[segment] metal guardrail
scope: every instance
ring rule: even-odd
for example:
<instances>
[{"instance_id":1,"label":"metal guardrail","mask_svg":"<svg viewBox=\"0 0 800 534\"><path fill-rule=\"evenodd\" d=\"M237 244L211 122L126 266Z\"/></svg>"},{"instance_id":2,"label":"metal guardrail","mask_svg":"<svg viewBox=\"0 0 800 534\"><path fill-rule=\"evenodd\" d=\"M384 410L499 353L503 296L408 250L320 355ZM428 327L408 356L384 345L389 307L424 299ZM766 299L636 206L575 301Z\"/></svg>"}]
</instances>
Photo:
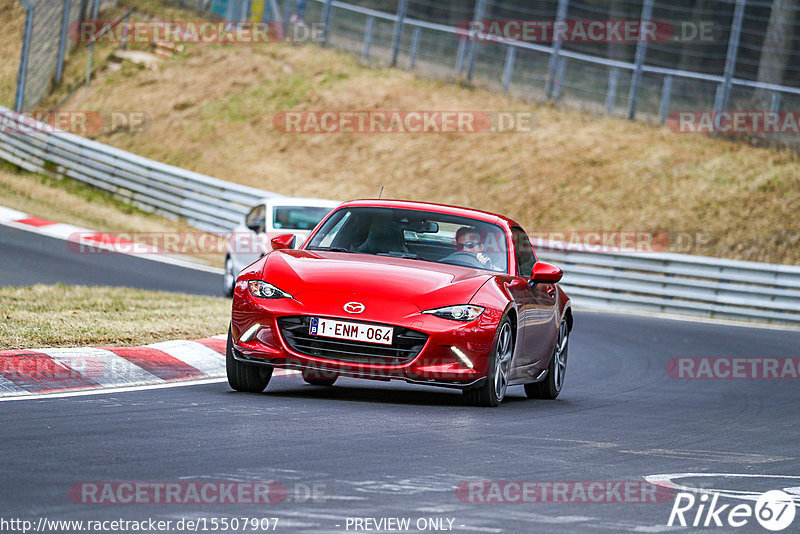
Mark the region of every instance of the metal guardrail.
<instances>
[{"instance_id":1,"label":"metal guardrail","mask_svg":"<svg viewBox=\"0 0 800 534\"><path fill-rule=\"evenodd\" d=\"M741 261L671 253L615 252L587 252L574 245L550 242L535 247L540 258L555 263L564 270L563 286L577 304L594 307L647 310L719 318L800 325L800 267L795 266Z\"/></svg>"},{"instance_id":2,"label":"metal guardrail","mask_svg":"<svg viewBox=\"0 0 800 534\"><path fill-rule=\"evenodd\" d=\"M186 219L189 224L205 231L216 232L230 231L260 198L282 196L275 193L231 183L142 157L72 134L61 131L52 132L53 128L23 116L19 116L0 105L0 113L4 118L0 135L0 158L29 171L77 180L117 196L147 211Z\"/></svg>"},{"instance_id":3,"label":"metal guardrail","mask_svg":"<svg viewBox=\"0 0 800 534\"><path fill-rule=\"evenodd\" d=\"M800 267L720 259L670 253L614 252L588 252L575 245L555 242L543 242L536 245L540 258L557 263L566 272L563 284L576 304L590 307L650 310L722 318L800 325ZM224 181L145 158L66 132L49 133L41 130L48 127L29 119L20 119L21 131L9 131L15 124L6 118L15 115L9 110L0 106L0 113L6 117L0 130L0 158L30 171L71 178L109 192L149 211L186 219L188 223L200 229L215 232L230 231L258 198L281 195Z\"/></svg>"}]
</instances>

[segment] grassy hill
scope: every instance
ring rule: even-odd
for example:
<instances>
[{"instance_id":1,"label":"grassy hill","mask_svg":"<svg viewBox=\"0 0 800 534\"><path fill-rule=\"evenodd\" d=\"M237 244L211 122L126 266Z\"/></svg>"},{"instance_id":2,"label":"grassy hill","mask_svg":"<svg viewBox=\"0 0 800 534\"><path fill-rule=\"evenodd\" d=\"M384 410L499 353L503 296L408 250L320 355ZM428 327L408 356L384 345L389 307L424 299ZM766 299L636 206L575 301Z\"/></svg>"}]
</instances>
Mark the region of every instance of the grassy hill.
<instances>
[{"instance_id":1,"label":"grassy hill","mask_svg":"<svg viewBox=\"0 0 800 534\"><path fill-rule=\"evenodd\" d=\"M152 119L145 133L120 132L96 137L100 141L149 157L232 181L287 194L343 199L376 197L383 186L384 197L414 199L464 205L504 213L520 221L528 231L623 231L667 232L677 252L771 262L800 263L800 157L795 153L731 142L724 139L677 133L661 127L521 101L501 94L418 78L403 70L366 68L354 57L312 45L292 46L287 44L239 45L190 45L181 56L163 60L157 71L127 64L100 72L90 87L79 90L63 109L145 111ZM273 126L273 116L284 110L528 110L536 115L536 128L525 134L284 134Z\"/></svg>"}]
</instances>

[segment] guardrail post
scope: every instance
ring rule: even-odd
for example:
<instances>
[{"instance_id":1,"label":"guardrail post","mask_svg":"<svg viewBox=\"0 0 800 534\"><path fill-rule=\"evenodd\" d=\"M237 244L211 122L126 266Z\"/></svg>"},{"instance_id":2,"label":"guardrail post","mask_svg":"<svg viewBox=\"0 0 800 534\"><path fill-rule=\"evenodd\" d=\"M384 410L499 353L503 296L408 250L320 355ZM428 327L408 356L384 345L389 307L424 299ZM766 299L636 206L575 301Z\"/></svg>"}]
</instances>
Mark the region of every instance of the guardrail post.
<instances>
[{"instance_id":1,"label":"guardrail post","mask_svg":"<svg viewBox=\"0 0 800 534\"><path fill-rule=\"evenodd\" d=\"M554 87L553 96L554 100L557 100L561 98L563 91L563 84L565 72L566 68L567 58L562 56L563 57L559 57L558 66L557 66L555 83Z\"/></svg>"},{"instance_id":2,"label":"guardrail post","mask_svg":"<svg viewBox=\"0 0 800 534\"><path fill-rule=\"evenodd\" d=\"M647 49L647 41L640 36L637 45L635 55L635 67L632 76L629 96L628 111L628 120L634 120L635 118L639 96L642 71ZM653 0L644 0L640 21L640 28L645 21L650 21L652 16Z\"/></svg>"},{"instance_id":3,"label":"guardrail post","mask_svg":"<svg viewBox=\"0 0 800 534\"><path fill-rule=\"evenodd\" d=\"M507 45L502 82L503 91L508 91L509 89L514 70L516 51L516 47L512 45Z\"/></svg>"},{"instance_id":4,"label":"guardrail post","mask_svg":"<svg viewBox=\"0 0 800 534\"><path fill-rule=\"evenodd\" d=\"M26 15L23 38L23 43L18 71L16 88L15 111L19 113L23 111L25 88L26 90L28 66L33 29L33 23L35 15L35 6L28 0L21 0L25 7Z\"/></svg>"},{"instance_id":5,"label":"guardrail post","mask_svg":"<svg viewBox=\"0 0 800 534\"><path fill-rule=\"evenodd\" d=\"M70 0L63 0L62 9L62 18L61 31L59 39L59 44L55 78L55 83L58 84L61 82L63 75L63 69L66 50L66 43L68 31L70 11Z\"/></svg>"},{"instance_id":6,"label":"guardrail post","mask_svg":"<svg viewBox=\"0 0 800 534\"><path fill-rule=\"evenodd\" d=\"M462 70L464 61L465 51L466 45L465 47L466 39L459 39L459 42L457 50L455 69L455 76L458 77Z\"/></svg>"},{"instance_id":7,"label":"guardrail post","mask_svg":"<svg viewBox=\"0 0 800 534\"><path fill-rule=\"evenodd\" d=\"M733 17L723 75L723 81L718 88L716 95L714 108L715 114L728 108L731 86L731 82L735 67L737 57L744 11L746 0L736 0L736 3Z\"/></svg>"},{"instance_id":8,"label":"guardrail post","mask_svg":"<svg viewBox=\"0 0 800 534\"><path fill-rule=\"evenodd\" d=\"M129 35L130 25L130 14L125 19L123 26L122 38L121 49L126 51L127 45Z\"/></svg>"},{"instance_id":9,"label":"guardrail post","mask_svg":"<svg viewBox=\"0 0 800 534\"><path fill-rule=\"evenodd\" d=\"M772 92L771 96L770 109L770 113L778 113L780 109L781 101L781 93L777 92Z\"/></svg>"},{"instance_id":10,"label":"guardrail post","mask_svg":"<svg viewBox=\"0 0 800 534\"><path fill-rule=\"evenodd\" d=\"M363 51L363 58L366 62L369 60L372 37L373 31L374 21L374 17L369 16L367 19L364 36Z\"/></svg>"},{"instance_id":11,"label":"guardrail post","mask_svg":"<svg viewBox=\"0 0 800 534\"><path fill-rule=\"evenodd\" d=\"M85 80L87 86L90 82L93 64L93 59L95 44L94 39L90 45L90 49ZM100 0L94 0L92 12L92 20L97 20L99 12L99 4Z\"/></svg>"},{"instance_id":12,"label":"guardrail post","mask_svg":"<svg viewBox=\"0 0 800 534\"><path fill-rule=\"evenodd\" d=\"M409 61L409 70L413 70L415 65L416 59L418 52L420 35L421 31L419 27L415 27L412 34L412 38L410 54Z\"/></svg>"},{"instance_id":13,"label":"guardrail post","mask_svg":"<svg viewBox=\"0 0 800 534\"><path fill-rule=\"evenodd\" d=\"M276 0L264 0L264 6L262 11L261 20L262 23L267 23L281 20L280 9L278 5Z\"/></svg>"},{"instance_id":14,"label":"guardrail post","mask_svg":"<svg viewBox=\"0 0 800 534\"><path fill-rule=\"evenodd\" d=\"M606 114L611 115L614 110L616 100L618 80L619 78L619 69L615 67L610 68L605 105Z\"/></svg>"},{"instance_id":15,"label":"guardrail post","mask_svg":"<svg viewBox=\"0 0 800 534\"><path fill-rule=\"evenodd\" d=\"M395 67L397 63L404 22L407 10L408 0L399 0L392 40L392 47L391 66Z\"/></svg>"},{"instance_id":16,"label":"guardrail post","mask_svg":"<svg viewBox=\"0 0 800 534\"><path fill-rule=\"evenodd\" d=\"M673 75L666 75L663 81L659 113L659 122L664 123L668 115L671 96L671 92L673 83Z\"/></svg>"},{"instance_id":17,"label":"guardrail post","mask_svg":"<svg viewBox=\"0 0 800 534\"><path fill-rule=\"evenodd\" d=\"M290 19L293 9L293 0L285 0L284 5L284 10L282 14L282 20L284 32L288 37L289 31Z\"/></svg>"},{"instance_id":18,"label":"guardrail post","mask_svg":"<svg viewBox=\"0 0 800 534\"><path fill-rule=\"evenodd\" d=\"M469 42L466 79L469 81L472 80L475 62L477 42L477 34L470 30L468 34L469 36ZM486 0L476 0L476 3L473 15L473 21L482 21L484 14Z\"/></svg>"},{"instance_id":19,"label":"guardrail post","mask_svg":"<svg viewBox=\"0 0 800 534\"><path fill-rule=\"evenodd\" d=\"M324 25L322 46L326 46L329 42L330 36L330 31L333 9L332 0L325 0L324 8L323 13L323 23Z\"/></svg>"},{"instance_id":20,"label":"guardrail post","mask_svg":"<svg viewBox=\"0 0 800 534\"><path fill-rule=\"evenodd\" d=\"M552 49L548 66L548 72L546 82L546 94L547 98L551 98L553 94L558 65L559 56L562 45L560 39L552 42ZM567 13L569 0L559 0L557 10L556 18L554 27L559 25L563 25L565 21Z\"/></svg>"}]
</instances>

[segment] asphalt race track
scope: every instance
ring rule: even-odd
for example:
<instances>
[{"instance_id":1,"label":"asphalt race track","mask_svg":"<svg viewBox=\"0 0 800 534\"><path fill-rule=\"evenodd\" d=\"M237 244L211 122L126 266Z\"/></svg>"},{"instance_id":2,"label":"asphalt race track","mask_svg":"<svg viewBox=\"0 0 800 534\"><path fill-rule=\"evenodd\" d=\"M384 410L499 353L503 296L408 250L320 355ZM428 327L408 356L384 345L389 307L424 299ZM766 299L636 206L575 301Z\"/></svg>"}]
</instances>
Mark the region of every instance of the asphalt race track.
<instances>
[{"instance_id":1,"label":"asphalt race track","mask_svg":"<svg viewBox=\"0 0 800 534\"><path fill-rule=\"evenodd\" d=\"M69 249L66 241L0 225L0 286L22 286L40 283L46 284L61 283L65 284L121 286L143 289L193 293L205 295L222 296L221 275L179 267L132 256L112 253L81 254Z\"/></svg>"},{"instance_id":2,"label":"asphalt race track","mask_svg":"<svg viewBox=\"0 0 800 534\"><path fill-rule=\"evenodd\" d=\"M209 529L213 518L280 518L275 532L354 532L354 518L422 518L442 521L443 527L408 531L450 532L630 532L695 531L699 529L667 527L673 498L658 502L589 503L573 497L568 502L472 503L455 489L475 481L592 482L643 482L648 475L690 473L675 481L696 488L761 492L771 489L800 489L800 393L798 380L679 380L667 375L668 359L685 356L762 357L800 357L800 332L749 328L583 311L576 312L565 389L557 401L527 401L521 387L512 387L504 404L496 409L467 407L456 392L401 384L342 379L332 388L310 386L295 377L275 377L264 395L235 393L224 382L171 388L49 399L0 402L0 506L3 518L62 520L205 520ZM141 259L108 255L83 257L64 252L46 238L2 228L2 284L52 282L131 285L215 294L219 277L159 264L140 265ZM84 483L127 482L277 482L287 493L274 504L88 504L75 488ZM735 532L767 532L753 520ZM733 532L731 526L702 531ZM722 499L731 505L752 501ZM796 531L800 518L785 532Z\"/></svg>"}]
</instances>

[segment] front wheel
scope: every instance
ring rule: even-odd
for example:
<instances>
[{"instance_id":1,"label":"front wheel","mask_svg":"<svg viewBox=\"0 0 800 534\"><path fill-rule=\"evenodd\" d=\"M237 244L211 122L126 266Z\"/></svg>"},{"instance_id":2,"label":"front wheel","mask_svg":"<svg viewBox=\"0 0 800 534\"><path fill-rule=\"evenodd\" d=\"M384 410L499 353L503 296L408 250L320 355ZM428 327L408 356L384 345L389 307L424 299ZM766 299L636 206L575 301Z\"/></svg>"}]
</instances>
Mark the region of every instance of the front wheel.
<instances>
[{"instance_id":1,"label":"front wheel","mask_svg":"<svg viewBox=\"0 0 800 534\"><path fill-rule=\"evenodd\" d=\"M525 384L525 391L528 398L544 399L548 399L552 400L557 398L563 386L566 371L568 351L568 347L569 329L566 321L562 321L559 328L558 337L554 349L554 353L548 366L546 378L540 382Z\"/></svg>"},{"instance_id":2,"label":"front wheel","mask_svg":"<svg viewBox=\"0 0 800 534\"><path fill-rule=\"evenodd\" d=\"M273 371L273 367L269 365L249 365L241 362L235 359L233 353L232 333L229 327L227 343L226 358L226 369L228 382L231 388L237 391L259 393L264 391L270 381Z\"/></svg>"},{"instance_id":3,"label":"front wheel","mask_svg":"<svg viewBox=\"0 0 800 534\"><path fill-rule=\"evenodd\" d=\"M482 386L475 388L464 390L465 397L470 404L487 407L496 407L501 403L505 396L507 390L509 373L514 347L514 337L509 319L505 316L500 324L489 363L489 369L485 380Z\"/></svg>"}]
</instances>

